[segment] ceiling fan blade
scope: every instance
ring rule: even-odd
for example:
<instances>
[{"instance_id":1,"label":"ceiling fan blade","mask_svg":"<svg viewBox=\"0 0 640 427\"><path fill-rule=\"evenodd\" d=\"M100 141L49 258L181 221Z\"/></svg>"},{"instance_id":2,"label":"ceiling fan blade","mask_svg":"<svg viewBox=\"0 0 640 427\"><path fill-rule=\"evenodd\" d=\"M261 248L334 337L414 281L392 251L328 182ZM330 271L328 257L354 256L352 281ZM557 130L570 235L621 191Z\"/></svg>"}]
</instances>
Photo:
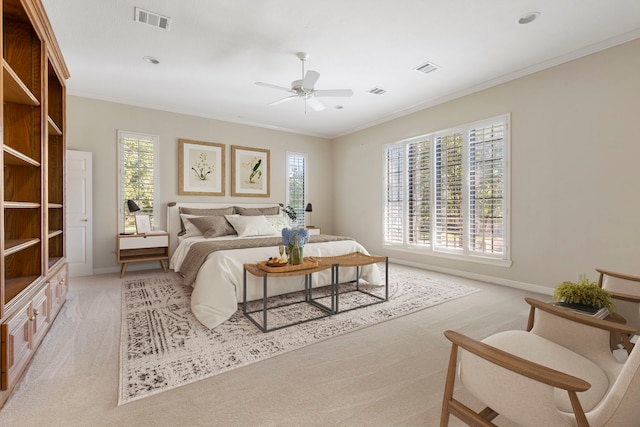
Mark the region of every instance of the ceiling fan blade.
<instances>
[{"instance_id":1,"label":"ceiling fan blade","mask_svg":"<svg viewBox=\"0 0 640 427\"><path fill-rule=\"evenodd\" d=\"M320 75L318 72L312 70L308 70L305 76L302 84L302 88L306 90L312 90Z\"/></svg>"},{"instance_id":2,"label":"ceiling fan blade","mask_svg":"<svg viewBox=\"0 0 640 427\"><path fill-rule=\"evenodd\" d=\"M325 109L325 106L318 100L314 97L310 97L306 99L306 101L310 107L316 111L320 111Z\"/></svg>"},{"instance_id":3,"label":"ceiling fan blade","mask_svg":"<svg viewBox=\"0 0 640 427\"><path fill-rule=\"evenodd\" d=\"M280 90L288 92L293 92L290 88L286 88L281 86L271 84L262 82L255 82L256 85L269 88Z\"/></svg>"},{"instance_id":4,"label":"ceiling fan blade","mask_svg":"<svg viewBox=\"0 0 640 427\"><path fill-rule=\"evenodd\" d=\"M316 90L315 93L316 96L331 97L349 97L353 96L353 90L349 89L335 89L333 90Z\"/></svg>"},{"instance_id":5,"label":"ceiling fan blade","mask_svg":"<svg viewBox=\"0 0 640 427\"><path fill-rule=\"evenodd\" d=\"M290 100L297 98L297 95L293 95L289 96L273 102L268 105L270 105L272 106L281 104Z\"/></svg>"}]
</instances>

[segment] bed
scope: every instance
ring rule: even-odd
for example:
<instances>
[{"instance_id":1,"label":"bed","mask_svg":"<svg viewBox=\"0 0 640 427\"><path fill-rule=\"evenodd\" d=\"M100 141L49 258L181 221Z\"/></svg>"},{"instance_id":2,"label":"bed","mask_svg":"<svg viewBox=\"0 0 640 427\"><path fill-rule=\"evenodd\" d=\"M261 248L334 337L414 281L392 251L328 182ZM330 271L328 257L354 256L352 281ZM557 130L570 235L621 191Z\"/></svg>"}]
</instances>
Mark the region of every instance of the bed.
<instances>
[{"instance_id":1,"label":"bed","mask_svg":"<svg viewBox=\"0 0 640 427\"><path fill-rule=\"evenodd\" d=\"M169 203L167 209L167 230L170 236L170 246L172 253L169 267L185 277L185 283L193 286L191 308L196 318L208 328L213 328L227 320L234 314L243 298L243 264L254 263L279 255L278 246L281 240L279 227L286 225L286 218L279 213L272 213L279 210L279 206L274 204L194 203ZM314 235L304 247L304 256L336 256L358 251L369 254L363 246L351 238L338 236ZM304 289L304 276L293 276L269 282L268 297ZM262 283L260 278L248 274L247 281L247 302L262 298ZM374 264L361 269L361 278L372 284L382 284L379 268ZM314 287L331 284L331 269L314 274L313 281ZM219 234L222 218L233 221L239 234ZM355 269L341 270L341 281L355 280ZM274 232L268 233L264 220L272 226ZM224 217L233 208L233 217ZM200 230L205 230L204 236Z\"/></svg>"}]
</instances>

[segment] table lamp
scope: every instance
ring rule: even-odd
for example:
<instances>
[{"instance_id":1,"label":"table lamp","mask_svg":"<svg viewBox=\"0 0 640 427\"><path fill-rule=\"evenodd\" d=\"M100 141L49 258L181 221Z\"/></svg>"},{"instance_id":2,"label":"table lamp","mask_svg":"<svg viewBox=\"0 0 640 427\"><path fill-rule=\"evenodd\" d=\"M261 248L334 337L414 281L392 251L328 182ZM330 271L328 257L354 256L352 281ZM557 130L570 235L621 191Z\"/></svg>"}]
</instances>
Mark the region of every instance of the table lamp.
<instances>
[{"instance_id":1,"label":"table lamp","mask_svg":"<svg viewBox=\"0 0 640 427\"><path fill-rule=\"evenodd\" d=\"M132 213L136 212L140 210L140 208L133 200L129 199L127 199L125 203L129 212ZM132 232L126 232L126 210L123 210L123 231L120 235L126 235L135 234Z\"/></svg>"},{"instance_id":2,"label":"table lamp","mask_svg":"<svg viewBox=\"0 0 640 427\"><path fill-rule=\"evenodd\" d=\"M309 212L309 219L311 222L312 205L313 204L309 203L306 205L305 212ZM308 225L308 227L313 228L315 227L312 225Z\"/></svg>"}]
</instances>

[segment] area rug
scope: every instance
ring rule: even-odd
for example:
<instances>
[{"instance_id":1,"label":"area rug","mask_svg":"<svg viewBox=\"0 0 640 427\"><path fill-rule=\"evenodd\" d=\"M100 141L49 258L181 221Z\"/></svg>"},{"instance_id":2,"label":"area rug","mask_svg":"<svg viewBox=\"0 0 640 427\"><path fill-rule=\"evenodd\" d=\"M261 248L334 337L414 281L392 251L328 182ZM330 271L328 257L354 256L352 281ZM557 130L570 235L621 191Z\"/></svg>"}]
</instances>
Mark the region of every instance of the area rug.
<instances>
[{"instance_id":1,"label":"area rug","mask_svg":"<svg viewBox=\"0 0 640 427\"><path fill-rule=\"evenodd\" d=\"M191 286L182 285L179 275L167 275L128 280L123 283L119 395L118 405L127 403L194 382L297 349L326 339L408 314L479 291L479 289L429 278L426 272L401 271L396 273L390 268L388 301L262 334L242 313L241 305L231 319L211 330L200 324L190 311ZM269 313L270 327L282 322L307 316L316 317L310 304L293 304ZM358 292L350 292L340 295L341 310L362 302L367 296ZM270 304L279 305L301 298L301 295L291 294L269 300ZM381 295L385 287L360 283L361 288Z\"/></svg>"}]
</instances>

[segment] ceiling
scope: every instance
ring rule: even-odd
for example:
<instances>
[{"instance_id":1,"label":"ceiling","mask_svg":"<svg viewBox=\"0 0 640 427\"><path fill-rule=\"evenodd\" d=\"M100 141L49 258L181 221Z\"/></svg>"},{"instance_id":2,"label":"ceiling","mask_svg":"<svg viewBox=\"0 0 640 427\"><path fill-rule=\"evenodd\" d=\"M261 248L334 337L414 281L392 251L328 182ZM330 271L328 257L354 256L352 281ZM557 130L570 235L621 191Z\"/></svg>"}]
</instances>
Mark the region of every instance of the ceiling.
<instances>
[{"instance_id":1,"label":"ceiling","mask_svg":"<svg viewBox=\"0 0 640 427\"><path fill-rule=\"evenodd\" d=\"M42 0L70 71L67 94L329 138L349 133L621 43L640 37L640 0L347 0L327 0L315 3L293 0ZM302 77L301 63L295 53L304 51L310 55L304 67L321 73L315 89L353 89L354 95L348 98L328 97L319 98L326 108L320 112L307 107L302 99L269 106L289 93L254 84L259 81L289 88L292 81ZM170 29L166 30L135 22L134 6L171 18ZM413 70L427 61L440 67L428 75ZM518 24L518 18L533 11L541 13L535 21L525 25ZM143 61L144 56L153 56L161 62L156 65ZM387 91L380 96L368 93L375 86Z\"/></svg>"}]
</instances>

